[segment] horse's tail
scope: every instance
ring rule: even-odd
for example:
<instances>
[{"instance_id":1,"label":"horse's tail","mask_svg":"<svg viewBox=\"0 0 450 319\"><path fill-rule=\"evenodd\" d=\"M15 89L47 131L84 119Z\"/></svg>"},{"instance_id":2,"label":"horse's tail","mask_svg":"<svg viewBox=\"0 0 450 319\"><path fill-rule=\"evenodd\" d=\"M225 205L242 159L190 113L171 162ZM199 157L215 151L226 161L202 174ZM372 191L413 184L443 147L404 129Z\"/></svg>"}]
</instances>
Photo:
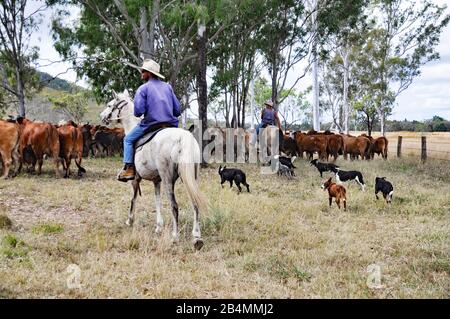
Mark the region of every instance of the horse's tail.
<instances>
[{"instance_id":1,"label":"horse's tail","mask_svg":"<svg viewBox=\"0 0 450 319\"><path fill-rule=\"evenodd\" d=\"M207 211L207 201L203 194L200 191L198 184L199 164L201 159L199 146L194 137L190 134L183 136L180 147L181 147L181 151L179 159L178 172L182 180L188 194L194 205L203 213Z\"/></svg>"}]
</instances>

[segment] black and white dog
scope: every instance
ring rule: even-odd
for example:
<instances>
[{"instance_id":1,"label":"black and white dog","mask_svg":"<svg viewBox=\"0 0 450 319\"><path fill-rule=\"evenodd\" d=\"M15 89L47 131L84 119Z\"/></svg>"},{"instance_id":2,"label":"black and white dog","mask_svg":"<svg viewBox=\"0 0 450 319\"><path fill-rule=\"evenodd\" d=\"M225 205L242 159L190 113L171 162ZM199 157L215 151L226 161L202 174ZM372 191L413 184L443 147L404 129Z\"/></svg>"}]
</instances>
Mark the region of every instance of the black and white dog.
<instances>
[{"instance_id":1,"label":"black and white dog","mask_svg":"<svg viewBox=\"0 0 450 319\"><path fill-rule=\"evenodd\" d=\"M295 169L296 168L293 164L296 158L296 156L294 156L291 158L284 156L276 155L272 158L274 158L274 160L278 160L280 164L286 166L291 169ZM270 159L269 161L269 165L273 164L272 163Z\"/></svg>"},{"instance_id":2,"label":"black and white dog","mask_svg":"<svg viewBox=\"0 0 450 319\"><path fill-rule=\"evenodd\" d=\"M383 196L388 204L390 204L392 200L393 191L393 187L391 183L384 178L386 177L376 177L375 180L375 194L377 199L379 199L378 195L378 192L382 192Z\"/></svg>"},{"instance_id":3,"label":"black and white dog","mask_svg":"<svg viewBox=\"0 0 450 319\"><path fill-rule=\"evenodd\" d=\"M313 159L315 160L310 161L310 165L313 166L315 166L318 170L320 174L321 177L323 177L323 172L330 171L330 172L334 172L335 169L339 168L339 166L335 165L336 164L317 162L319 161L317 159Z\"/></svg>"},{"instance_id":4,"label":"black and white dog","mask_svg":"<svg viewBox=\"0 0 450 319\"><path fill-rule=\"evenodd\" d=\"M335 174L337 183L341 185L343 181L344 182L355 180L360 186L363 191L365 190L365 184L363 179L363 175L358 171L344 171L339 168L332 169Z\"/></svg>"},{"instance_id":5,"label":"black and white dog","mask_svg":"<svg viewBox=\"0 0 450 319\"><path fill-rule=\"evenodd\" d=\"M228 168L220 166L218 172L221 178L221 184L223 188L223 185L227 180L230 184L230 189L232 186L233 182L233 180L241 193L242 189L240 185L241 183L245 186L246 186L248 192L250 192L249 188L249 184L247 184L246 179L246 174L241 170L240 169Z\"/></svg>"}]
</instances>

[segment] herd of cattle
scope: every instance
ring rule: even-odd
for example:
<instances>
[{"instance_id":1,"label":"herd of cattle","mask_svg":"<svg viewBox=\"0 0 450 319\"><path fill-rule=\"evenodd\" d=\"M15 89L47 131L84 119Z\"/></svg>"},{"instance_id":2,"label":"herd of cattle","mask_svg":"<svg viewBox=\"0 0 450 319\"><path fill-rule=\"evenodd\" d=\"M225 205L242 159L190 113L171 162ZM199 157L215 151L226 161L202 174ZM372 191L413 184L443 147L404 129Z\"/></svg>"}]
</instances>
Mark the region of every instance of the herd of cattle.
<instances>
[{"instance_id":1,"label":"herd of cattle","mask_svg":"<svg viewBox=\"0 0 450 319\"><path fill-rule=\"evenodd\" d=\"M82 158L90 155L95 157L100 156L122 155L124 132L123 128L108 128L103 126L86 124L78 125L71 121L58 125L21 118L14 120L0 120L0 155L3 171L2 178L7 178L12 164L14 168L13 177L21 171L22 166L26 166L29 172L34 172L37 163L37 174L41 173L44 156L49 156L53 161L56 176L60 177L59 165L61 162L64 172L64 177L69 177L71 160L74 159L77 166L79 176L86 172L81 165Z\"/></svg>"},{"instance_id":2,"label":"herd of cattle","mask_svg":"<svg viewBox=\"0 0 450 319\"><path fill-rule=\"evenodd\" d=\"M64 177L69 177L70 171L71 159L74 159L78 169L78 175L82 175L85 171L81 165L82 157L93 156L91 157L123 155L123 139L125 134L123 128L110 128L98 125L83 124L78 125L71 121L58 125L21 118L14 120L0 120L0 158L2 162L3 171L2 178L8 178L11 165L15 166L12 176L16 176L24 165L29 172L34 172L37 164L37 173L40 174L45 154L53 160L56 177L60 177L59 165L61 162L64 172ZM280 151L289 156L298 156L303 157L304 152L311 160L316 152L319 159L328 161L330 158L334 161L342 154L346 160L349 155L351 159L373 159L375 153L387 159L388 140L384 137L373 138L364 134L357 136L342 134L335 134L329 131L321 132L311 130L306 133L300 132L280 132ZM249 149L250 133L246 131L245 138L245 146L247 154ZM226 141L226 131L220 129L223 134Z\"/></svg>"},{"instance_id":3,"label":"herd of cattle","mask_svg":"<svg viewBox=\"0 0 450 319\"><path fill-rule=\"evenodd\" d=\"M346 160L350 155L350 159L373 159L375 154L380 155L387 160L388 140L384 137L374 138L365 134L358 136L354 136L347 134L336 134L329 131L321 132L311 130L306 133L300 132L301 131L285 133L284 134L280 149L289 156L298 156L303 157L303 153L307 154L311 161L314 153L317 153L319 159L328 161L331 157L335 162L339 155L343 155Z\"/></svg>"},{"instance_id":4,"label":"herd of cattle","mask_svg":"<svg viewBox=\"0 0 450 319\"><path fill-rule=\"evenodd\" d=\"M336 161L339 155L343 155L346 160L350 155L350 159L373 159L375 154L380 155L387 160L388 144L388 140L384 137L374 138L365 134L358 136L354 136L347 134L336 134L329 131L322 132L318 132L311 130L305 133L300 131L290 132L283 132L279 130L279 152L289 156L296 156L303 157L304 152L308 157L310 161L316 153L320 160L331 160ZM250 147L251 133L245 131L245 146L246 158L248 158ZM227 141L227 130L220 128L216 128L218 134L222 134L222 140ZM235 152L236 154L237 137L240 133L235 130L234 137ZM226 148L224 144L223 153L226 154Z\"/></svg>"}]
</instances>

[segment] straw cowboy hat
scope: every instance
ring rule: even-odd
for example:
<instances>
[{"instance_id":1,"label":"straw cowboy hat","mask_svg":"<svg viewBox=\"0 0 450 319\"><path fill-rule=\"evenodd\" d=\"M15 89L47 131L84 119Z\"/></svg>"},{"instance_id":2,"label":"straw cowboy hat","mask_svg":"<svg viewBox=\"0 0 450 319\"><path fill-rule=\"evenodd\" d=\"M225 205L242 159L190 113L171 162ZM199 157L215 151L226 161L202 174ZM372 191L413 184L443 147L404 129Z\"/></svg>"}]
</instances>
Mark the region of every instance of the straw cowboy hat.
<instances>
[{"instance_id":1,"label":"straw cowboy hat","mask_svg":"<svg viewBox=\"0 0 450 319\"><path fill-rule=\"evenodd\" d=\"M273 102L271 100L268 100L263 104L266 105L273 107Z\"/></svg>"},{"instance_id":2,"label":"straw cowboy hat","mask_svg":"<svg viewBox=\"0 0 450 319\"><path fill-rule=\"evenodd\" d=\"M160 78L165 79L165 77L159 73L160 71L160 66L158 63L151 59L146 59L148 60L144 60L142 67L140 67L141 70L145 70L159 77Z\"/></svg>"}]
</instances>

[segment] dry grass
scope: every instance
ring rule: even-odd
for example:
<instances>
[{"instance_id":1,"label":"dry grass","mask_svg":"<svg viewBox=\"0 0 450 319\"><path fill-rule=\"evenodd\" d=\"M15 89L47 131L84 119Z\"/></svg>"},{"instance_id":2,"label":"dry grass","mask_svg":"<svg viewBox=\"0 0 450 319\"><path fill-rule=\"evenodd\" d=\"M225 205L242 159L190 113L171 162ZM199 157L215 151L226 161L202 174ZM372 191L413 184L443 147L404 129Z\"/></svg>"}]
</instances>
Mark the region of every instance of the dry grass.
<instances>
[{"instance_id":1,"label":"dry grass","mask_svg":"<svg viewBox=\"0 0 450 319\"><path fill-rule=\"evenodd\" d=\"M328 209L327 194L320 189L321 179L317 171L302 160L296 160L298 178L291 182L274 176L260 175L258 166L240 164L247 173L252 193L237 194L235 189L221 188L216 166L201 171L201 188L210 200L210 211L201 216L205 247L196 253L191 244L192 213L182 184L177 184L176 192L180 208L180 243L172 245L170 235L170 218L168 202L164 199L165 232L159 237L154 234L155 220L153 186L147 183L138 202L135 226L131 229L124 224L130 204L131 186L115 181L116 172L121 166L119 159L87 159L84 165L88 171L86 178L55 179L51 166L47 163L42 177L22 175L12 180L0 181L0 213L13 221L10 228L0 229L0 297L38 297L201 298L424 298L448 298L450 294L450 238L449 233L450 211L450 163L430 161L423 165L412 159L365 162L338 162L342 167L362 170L368 186L367 192L361 192L355 183L348 186L348 212L339 211L335 205ZM374 176L385 176L395 185L393 205L388 207L382 200L376 201L373 191ZM381 266L381 289L372 289L367 286L367 267L372 264ZM67 282L72 274L70 264L76 264L80 270L80 288L68 289Z\"/></svg>"}]
</instances>

